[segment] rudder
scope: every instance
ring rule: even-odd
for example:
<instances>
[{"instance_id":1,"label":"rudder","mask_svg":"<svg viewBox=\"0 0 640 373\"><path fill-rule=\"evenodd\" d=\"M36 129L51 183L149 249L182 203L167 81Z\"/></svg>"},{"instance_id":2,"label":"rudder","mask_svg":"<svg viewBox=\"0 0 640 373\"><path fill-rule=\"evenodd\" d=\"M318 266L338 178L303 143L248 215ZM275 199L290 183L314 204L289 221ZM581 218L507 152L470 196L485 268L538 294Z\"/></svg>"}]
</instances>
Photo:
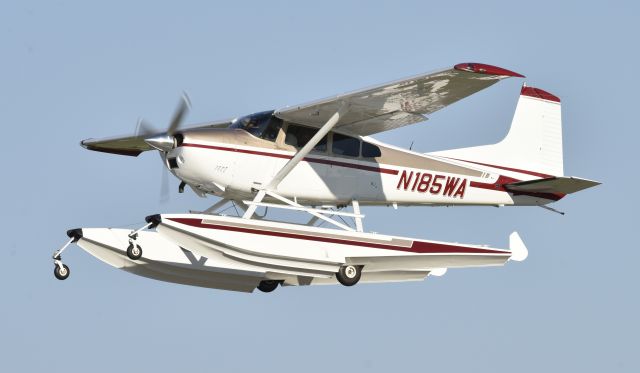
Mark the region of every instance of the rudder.
<instances>
[{"instance_id":1,"label":"rudder","mask_svg":"<svg viewBox=\"0 0 640 373\"><path fill-rule=\"evenodd\" d=\"M505 138L497 144L456 149L432 153L434 155L522 170L548 175L563 176L563 159L561 109L560 99L552 94L540 89L523 85L509 132Z\"/></svg>"}]
</instances>

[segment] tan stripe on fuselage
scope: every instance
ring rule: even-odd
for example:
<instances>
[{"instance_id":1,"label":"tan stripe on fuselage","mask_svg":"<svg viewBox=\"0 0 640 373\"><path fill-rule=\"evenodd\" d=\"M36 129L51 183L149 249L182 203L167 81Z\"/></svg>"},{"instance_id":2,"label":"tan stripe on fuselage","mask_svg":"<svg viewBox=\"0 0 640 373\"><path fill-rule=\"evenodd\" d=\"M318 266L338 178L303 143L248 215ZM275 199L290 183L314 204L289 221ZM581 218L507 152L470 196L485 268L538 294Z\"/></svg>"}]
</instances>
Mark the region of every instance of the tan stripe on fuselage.
<instances>
[{"instance_id":1,"label":"tan stripe on fuselage","mask_svg":"<svg viewBox=\"0 0 640 373\"><path fill-rule=\"evenodd\" d=\"M362 162L372 167L387 166L396 166L400 167L463 175L473 177L482 177L482 172L475 169L457 165L431 158L423 155L395 149L376 143L381 151L381 156L376 158L348 157L330 154L331 159L343 162L349 160ZM183 131L186 142L219 143L244 146L258 148L262 150L274 150L292 152L297 152L296 148L284 143L284 131L281 130L275 142L258 138L241 129L196 129ZM318 152L312 151L309 156L329 156L328 152Z\"/></svg>"}]
</instances>

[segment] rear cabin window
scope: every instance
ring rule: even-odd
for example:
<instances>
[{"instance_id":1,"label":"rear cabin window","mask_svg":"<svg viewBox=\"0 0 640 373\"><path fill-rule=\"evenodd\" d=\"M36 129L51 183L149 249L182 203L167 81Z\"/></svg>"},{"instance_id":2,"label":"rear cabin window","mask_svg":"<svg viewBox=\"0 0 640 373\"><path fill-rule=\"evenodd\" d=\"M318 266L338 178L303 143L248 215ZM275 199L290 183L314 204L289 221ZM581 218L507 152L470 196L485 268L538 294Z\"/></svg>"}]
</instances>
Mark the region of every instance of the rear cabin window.
<instances>
[{"instance_id":1,"label":"rear cabin window","mask_svg":"<svg viewBox=\"0 0 640 373\"><path fill-rule=\"evenodd\" d=\"M371 158L380 157L381 155L381 151L379 147L375 145L366 142L362 142L362 156L366 158Z\"/></svg>"},{"instance_id":2,"label":"rear cabin window","mask_svg":"<svg viewBox=\"0 0 640 373\"><path fill-rule=\"evenodd\" d=\"M317 129L295 125L289 124L286 132L285 143L286 144L293 146L297 148L301 148L308 143L311 138L317 133ZM327 152L327 135L313 148L313 151L320 152Z\"/></svg>"},{"instance_id":3,"label":"rear cabin window","mask_svg":"<svg viewBox=\"0 0 640 373\"><path fill-rule=\"evenodd\" d=\"M335 133L334 132L333 137L332 150L333 154L337 155L353 157L358 157L360 152L360 140L355 138Z\"/></svg>"}]
</instances>

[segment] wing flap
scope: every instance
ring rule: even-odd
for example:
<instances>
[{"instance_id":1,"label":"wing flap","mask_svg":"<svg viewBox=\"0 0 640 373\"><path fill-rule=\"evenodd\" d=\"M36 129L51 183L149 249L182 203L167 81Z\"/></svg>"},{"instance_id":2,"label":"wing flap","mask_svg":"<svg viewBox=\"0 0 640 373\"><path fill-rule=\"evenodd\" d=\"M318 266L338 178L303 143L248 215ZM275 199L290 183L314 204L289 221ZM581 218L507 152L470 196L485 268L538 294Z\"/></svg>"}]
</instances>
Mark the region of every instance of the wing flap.
<instances>
[{"instance_id":1,"label":"wing flap","mask_svg":"<svg viewBox=\"0 0 640 373\"><path fill-rule=\"evenodd\" d=\"M459 64L452 68L415 76L408 78L323 99L305 104L277 110L274 114L283 120L315 127L320 127L337 111L342 102L348 103L348 111L336 127L358 135L368 135L423 121L430 114L488 87L505 78L522 75L503 69L483 64Z\"/></svg>"},{"instance_id":2,"label":"wing flap","mask_svg":"<svg viewBox=\"0 0 640 373\"><path fill-rule=\"evenodd\" d=\"M504 185L504 187L510 191L529 193L554 193L569 194L602 184L596 181L574 177L562 177L555 177L518 182Z\"/></svg>"}]
</instances>

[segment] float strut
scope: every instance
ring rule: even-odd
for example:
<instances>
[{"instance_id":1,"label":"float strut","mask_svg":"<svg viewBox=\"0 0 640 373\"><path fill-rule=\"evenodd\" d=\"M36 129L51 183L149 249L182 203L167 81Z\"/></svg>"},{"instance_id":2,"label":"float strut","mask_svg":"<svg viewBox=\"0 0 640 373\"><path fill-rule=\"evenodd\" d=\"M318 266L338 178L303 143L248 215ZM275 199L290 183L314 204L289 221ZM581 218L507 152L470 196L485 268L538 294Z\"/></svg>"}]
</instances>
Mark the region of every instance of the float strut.
<instances>
[{"instance_id":1,"label":"float strut","mask_svg":"<svg viewBox=\"0 0 640 373\"><path fill-rule=\"evenodd\" d=\"M148 223L139 229L135 231L134 231L128 235L129 238L134 240L136 239L139 232L143 230L148 228L153 225L153 222L150 222Z\"/></svg>"},{"instance_id":2,"label":"float strut","mask_svg":"<svg viewBox=\"0 0 640 373\"><path fill-rule=\"evenodd\" d=\"M72 243L76 241L76 237L71 237L62 247L54 252L53 257L53 258L57 265L61 267L61 263L60 262L62 258L61 257L62 252Z\"/></svg>"}]
</instances>

